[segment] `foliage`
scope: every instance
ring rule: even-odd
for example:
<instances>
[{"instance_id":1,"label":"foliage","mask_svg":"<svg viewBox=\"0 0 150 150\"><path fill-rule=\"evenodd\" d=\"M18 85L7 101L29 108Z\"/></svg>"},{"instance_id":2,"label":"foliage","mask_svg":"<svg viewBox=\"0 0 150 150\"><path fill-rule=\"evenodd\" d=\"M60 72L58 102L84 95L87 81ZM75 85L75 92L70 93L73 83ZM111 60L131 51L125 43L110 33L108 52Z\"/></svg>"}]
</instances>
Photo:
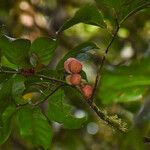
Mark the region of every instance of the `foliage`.
<instances>
[{"instance_id":1,"label":"foliage","mask_svg":"<svg viewBox=\"0 0 150 150\"><path fill-rule=\"evenodd\" d=\"M84 101L97 113L98 117L116 129L125 132L127 131L124 120L128 122L130 129L130 124L134 123L134 119L129 120L120 113L118 116L113 114L110 110L101 111L97 106L100 105L100 107L117 105L126 106L122 111L127 108L127 112L136 112L137 106L134 110L130 110L128 104L133 102L138 103L144 97L148 95L150 83L149 74L150 76L150 70L149 53L144 55L138 60L134 58L123 60L117 55L118 51L114 51L113 48L119 47L115 40L118 38L121 42L122 38L117 37L120 28L124 27L124 22L131 19L129 17L142 10L150 6L150 2L146 0L136 0L132 1L122 0L95 0L95 3L85 4L76 11L72 18L64 22L59 28L56 35L52 36L51 38L43 35L34 39L27 39L23 38L19 35L20 38L13 38L2 32L0 38L0 144L2 145L9 141L10 137L15 135L11 128L18 132L16 136L22 138L25 143L29 143L29 149L32 148L50 149L53 135L55 138L55 131L53 134L53 123L56 122L65 129L81 129L88 121L86 116L76 117L75 112L76 108L81 107L79 104L84 98L78 89L80 87L74 87L65 82L65 78L67 74L64 70L63 66L66 59L73 57L90 66L88 63L94 65L94 73L90 73L94 79L93 85L94 89L93 99ZM57 61L56 67L51 68L51 62L57 58L57 53L61 54L60 48L65 37L65 32L75 27L78 23L82 23L86 26L90 24L91 28L96 26L106 39L106 45L103 45L105 40L100 37L101 42L96 42L99 40L92 41L92 39L83 40L79 40L78 44L69 47L70 51ZM137 132L136 134L133 128L133 133L126 134L127 137L137 137L134 143L140 143L139 146L132 147L135 149L144 149L142 138ZM85 69L81 74L85 80L84 82L88 82L88 74ZM7 7L8 2L2 1L0 8L6 7L6 8L11 9L11 1L8 8ZM39 27L43 32L48 32L46 27L44 28L43 26ZM120 147L125 148L125 144L122 139ZM5 13L5 9L0 10L0 16ZM107 59L106 55L110 49L111 55ZM65 88L70 89L70 94L66 92ZM34 9L41 10L38 6ZM108 65L104 65L106 59ZM68 44L70 40L69 38L66 43ZM94 99L96 101L97 105L93 102ZM84 104L83 109L87 109ZM94 76L98 77L96 81ZM16 32L15 29L12 34ZM120 61L126 61L123 63ZM117 65L113 65L117 62ZM103 66L104 68L102 73Z\"/></svg>"}]
</instances>

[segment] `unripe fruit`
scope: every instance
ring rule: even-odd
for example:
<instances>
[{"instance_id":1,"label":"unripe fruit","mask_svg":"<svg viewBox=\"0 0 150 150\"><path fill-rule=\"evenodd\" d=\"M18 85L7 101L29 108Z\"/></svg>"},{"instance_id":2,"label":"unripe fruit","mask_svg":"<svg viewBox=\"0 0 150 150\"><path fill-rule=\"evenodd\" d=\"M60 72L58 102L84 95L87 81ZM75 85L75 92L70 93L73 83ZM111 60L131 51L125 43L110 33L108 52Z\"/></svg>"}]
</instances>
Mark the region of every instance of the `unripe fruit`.
<instances>
[{"instance_id":1,"label":"unripe fruit","mask_svg":"<svg viewBox=\"0 0 150 150\"><path fill-rule=\"evenodd\" d=\"M64 70L65 68L66 72L76 74L80 73L80 72L82 69L82 64L80 63L81 62L74 58L71 58L67 59L64 63Z\"/></svg>"},{"instance_id":2,"label":"unripe fruit","mask_svg":"<svg viewBox=\"0 0 150 150\"><path fill-rule=\"evenodd\" d=\"M68 75L66 78L66 82L71 85L79 85L81 82L81 76L78 74L71 74L73 75Z\"/></svg>"},{"instance_id":3,"label":"unripe fruit","mask_svg":"<svg viewBox=\"0 0 150 150\"><path fill-rule=\"evenodd\" d=\"M93 91L93 87L90 85L85 85L81 88L83 95L84 95L86 99L90 99L92 97Z\"/></svg>"}]
</instances>

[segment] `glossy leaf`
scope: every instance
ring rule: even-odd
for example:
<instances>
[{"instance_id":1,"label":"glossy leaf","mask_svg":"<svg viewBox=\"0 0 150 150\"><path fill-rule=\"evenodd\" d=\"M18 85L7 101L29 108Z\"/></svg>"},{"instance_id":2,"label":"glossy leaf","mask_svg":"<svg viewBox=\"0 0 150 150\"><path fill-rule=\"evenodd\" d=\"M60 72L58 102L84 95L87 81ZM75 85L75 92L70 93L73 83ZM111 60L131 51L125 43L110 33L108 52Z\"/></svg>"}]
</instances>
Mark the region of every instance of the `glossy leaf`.
<instances>
[{"instance_id":1,"label":"glossy leaf","mask_svg":"<svg viewBox=\"0 0 150 150\"><path fill-rule=\"evenodd\" d=\"M88 4L83 6L75 13L74 17L64 23L64 25L60 28L59 32L63 31L79 23L83 23L97 26L104 28L106 27L106 26L104 22L103 17L101 13L95 6Z\"/></svg>"},{"instance_id":2,"label":"glossy leaf","mask_svg":"<svg viewBox=\"0 0 150 150\"><path fill-rule=\"evenodd\" d=\"M146 0L133 0L135 1L129 0L131 1L125 0L95 0L97 3L101 5L102 4L106 5L110 10L110 8L115 9L115 11L117 15L119 22L122 23L129 17L139 11L145 8L150 7L150 2Z\"/></svg>"},{"instance_id":3,"label":"glossy leaf","mask_svg":"<svg viewBox=\"0 0 150 150\"><path fill-rule=\"evenodd\" d=\"M59 90L52 95L49 99L49 100L48 117L52 120L60 123L64 125L65 128L71 128L69 129L76 128L80 128L86 120L86 117L80 118L76 118L71 114L72 108L72 107L65 102L65 96L63 90L59 89L61 90Z\"/></svg>"},{"instance_id":4,"label":"glossy leaf","mask_svg":"<svg viewBox=\"0 0 150 150\"><path fill-rule=\"evenodd\" d=\"M70 57L77 57L81 55L79 54L84 54L89 51L92 50L99 49L99 48L95 43L91 42L85 42L77 46L68 52L59 62L57 66L57 69L61 69L59 70L63 69L64 62Z\"/></svg>"},{"instance_id":5,"label":"glossy leaf","mask_svg":"<svg viewBox=\"0 0 150 150\"><path fill-rule=\"evenodd\" d=\"M41 64L48 65L48 64L51 60L55 50L57 46L57 41L53 39L44 37L39 37L41 38L38 38L34 41L33 42L31 46L31 53L35 54L37 56L37 60L39 64Z\"/></svg>"},{"instance_id":6,"label":"glossy leaf","mask_svg":"<svg viewBox=\"0 0 150 150\"><path fill-rule=\"evenodd\" d=\"M8 60L9 61L14 64L17 64L15 65L22 67L31 65L29 64L29 60L28 53L30 48L30 44L31 44L29 40L25 39L23 39L9 40L11 39L5 36L2 36L0 39L0 48L2 49L2 53Z\"/></svg>"},{"instance_id":7,"label":"glossy leaf","mask_svg":"<svg viewBox=\"0 0 150 150\"><path fill-rule=\"evenodd\" d=\"M50 147L52 136L52 130L47 120L43 114L42 114L40 110L36 108L35 109L27 108L27 107L19 110L17 114L17 123L20 131L20 135L24 138L30 142L35 146L38 147L40 146L44 148L44 149L48 149Z\"/></svg>"}]
</instances>

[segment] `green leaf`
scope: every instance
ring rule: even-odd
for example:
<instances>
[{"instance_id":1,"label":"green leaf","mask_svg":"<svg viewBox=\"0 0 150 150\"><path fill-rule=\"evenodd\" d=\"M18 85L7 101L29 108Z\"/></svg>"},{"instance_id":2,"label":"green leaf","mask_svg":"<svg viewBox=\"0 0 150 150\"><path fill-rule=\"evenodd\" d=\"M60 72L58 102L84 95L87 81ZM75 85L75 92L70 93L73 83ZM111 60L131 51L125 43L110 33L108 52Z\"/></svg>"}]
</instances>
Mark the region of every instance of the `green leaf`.
<instances>
[{"instance_id":1,"label":"green leaf","mask_svg":"<svg viewBox=\"0 0 150 150\"><path fill-rule=\"evenodd\" d=\"M23 67L31 65L29 63L29 59L28 54L30 47L31 44L29 40L25 39L23 39L9 40L11 39L5 36L2 36L0 39L0 49L2 49L2 53L8 60L9 61L12 63L17 65L18 66Z\"/></svg>"},{"instance_id":2,"label":"green leaf","mask_svg":"<svg viewBox=\"0 0 150 150\"><path fill-rule=\"evenodd\" d=\"M13 101L14 99L17 104L22 104L27 102L22 98L22 96L25 89L26 89L25 84L25 77L24 77L20 75L16 75L13 79L12 91L12 95Z\"/></svg>"},{"instance_id":3,"label":"green leaf","mask_svg":"<svg viewBox=\"0 0 150 150\"><path fill-rule=\"evenodd\" d=\"M57 69L61 69L59 70L63 69L64 62L70 57L77 57L81 55L79 54L84 54L89 51L92 50L99 49L99 48L95 43L91 42L85 42L77 46L67 53L59 62L57 66Z\"/></svg>"},{"instance_id":4,"label":"green leaf","mask_svg":"<svg viewBox=\"0 0 150 150\"><path fill-rule=\"evenodd\" d=\"M3 112L1 115L0 131L0 145L4 143L5 142L7 142L5 141L9 138L11 131L11 123L12 117L16 110L17 109L13 106L8 106Z\"/></svg>"},{"instance_id":5,"label":"green leaf","mask_svg":"<svg viewBox=\"0 0 150 150\"><path fill-rule=\"evenodd\" d=\"M23 91L25 90L25 86L24 81L25 83L25 77L21 76L22 75L18 75L14 77L13 80L12 93L13 96L15 97L21 95L22 95Z\"/></svg>"},{"instance_id":6,"label":"green leaf","mask_svg":"<svg viewBox=\"0 0 150 150\"><path fill-rule=\"evenodd\" d=\"M107 7L111 7L117 9L121 6L123 0L95 0L98 4L102 5L106 5Z\"/></svg>"},{"instance_id":7,"label":"green leaf","mask_svg":"<svg viewBox=\"0 0 150 150\"><path fill-rule=\"evenodd\" d=\"M76 118L71 114L72 108L71 106L65 103L65 96L63 90L59 89L61 90L59 90L52 95L49 99L49 100L48 117L52 120L63 124L65 128L75 129L76 128L80 128L86 120L86 117L80 118Z\"/></svg>"},{"instance_id":8,"label":"green leaf","mask_svg":"<svg viewBox=\"0 0 150 150\"><path fill-rule=\"evenodd\" d=\"M112 70L105 70L105 71L102 76L101 81L101 85L100 92L99 96L104 104L110 104L115 102L128 103L126 102L136 101L141 99L148 88L150 84L150 80L149 76L150 72L149 64L150 66L149 59L150 58L146 58L142 60L141 61L140 63L138 62L133 63L129 66L123 66L116 68Z\"/></svg>"},{"instance_id":9,"label":"green leaf","mask_svg":"<svg viewBox=\"0 0 150 150\"><path fill-rule=\"evenodd\" d=\"M150 6L150 2L146 0L135 0L133 1L129 1L131 2L126 1L122 2L122 4L121 8L122 8L124 9L120 9L120 13L119 17L120 23L123 23L127 18L141 10L145 8L149 8Z\"/></svg>"},{"instance_id":10,"label":"green leaf","mask_svg":"<svg viewBox=\"0 0 150 150\"><path fill-rule=\"evenodd\" d=\"M103 17L101 13L95 6L88 4L87 4L83 6L75 13L74 17L64 23L62 27L60 28L59 32L63 31L79 23L83 23L97 26L104 28L106 27L106 26L104 22Z\"/></svg>"},{"instance_id":11,"label":"green leaf","mask_svg":"<svg viewBox=\"0 0 150 150\"><path fill-rule=\"evenodd\" d=\"M118 21L119 19L120 24L124 22L127 18L139 11L145 8L146 8L150 7L150 2L146 0L129 0L131 1L127 0L95 0L98 4L102 5L102 4L108 7L109 10L111 7L112 11L114 9L117 15Z\"/></svg>"},{"instance_id":12,"label":"green leaf","mask_svg":"<svg viewBox=\"0 0 150 150\"><path fill-rule=\"evenodd\" d=\"M4 109L10 104L12 103L12 96L11 98L12 94L12 82L13 84L12 78L7 80L2 84L2 86L0 90L0 112Z\"/></svg>"},{"instance_id":13,"label":"green leaf","mask_svg":"<svg viewBox=\"0 0 150 150\"><path fill-rule=\"evenodd\" d=\"M44 115L43 115L39 109L35 108L33 109L25 107L25 108L20 109L17 114L17 123L20 131L20 135L27 140L31 142L34 146L38 147L39 146L43 147L44 149L48 149L50 146L52 138L52 130L47 120Z\"/></svg>"},{"instance_id":14,"label":"green leaf","mask_svg":"<svg viewBox=\"0 0 150 150\"><path fill-rule=\"evenodd\" d=\"M31 47L31 53L35 54L37 56L38 62L38 63L46 65L48 65L48 64L51 60L55 50L57 46L57 41L53 39L44 37L39 37L41 38L37 38L32 44Z\"/></svg>"}]
</instances>

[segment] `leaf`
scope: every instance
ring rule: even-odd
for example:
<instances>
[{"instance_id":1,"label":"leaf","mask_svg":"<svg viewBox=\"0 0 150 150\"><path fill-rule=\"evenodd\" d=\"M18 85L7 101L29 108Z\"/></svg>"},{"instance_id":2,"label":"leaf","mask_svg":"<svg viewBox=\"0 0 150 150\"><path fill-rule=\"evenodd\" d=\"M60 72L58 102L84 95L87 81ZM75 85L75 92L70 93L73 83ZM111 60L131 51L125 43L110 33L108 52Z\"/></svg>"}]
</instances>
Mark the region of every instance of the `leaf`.
<instances>
[{"instance_id":1,"label":"leaf","mask_svg":"<svg viewBox=\"0 0 150 150\"><path fill-rule=\"evenodd\" d=\"M27 102L22 98L22 96L25 89L26 89L25 84L25 77L21 76L22 75L18 75L14 77L13 78L12 93L12 97L14 101L15 99L16 104L22 104Z\"/></svg>"},{"instance_id":2,"label":"leaf","mask_svg":"<svg viewBox=\"0 0 150 150\"><path fill-rule=\"evenodd\" d=\"M17 114L17 123L20 131L20 135L27 140L31 142L34 146L38 147L40 146L44 148L44 149L48 149L50 146L52 138L52 130L49 124L48 123L47 119L45 117L38 108L30 109L32 108L25 107L21 109L20 109Z\"/></svg>"},{"instance_id":3,"label":"leaf","mask_svg":"<svg viewBox=\"0 0 150 150\"><path fill-rule=\"evenodd\" d=\"M105 71L102 76L101 81L101 87L99 92L99 96L104 104L110 104L115 102L128 103L126 102L136 101L141 99L148 88L150 84L150 80L149 76L150 72L149 63L149 58L144 58L146 59L141 60L141 62L135 62L133 63L129 66L123 66L116 68L112 70L105 70Z\"/></svg>"},{"instance_id":4,"label":"leaf","mask_svg":"<svg viewBox=\"0 0 150 150\"><path fill-rule=\"evenodd\" d=\"M117 9L120 7L123 0L95 0L97 3L101 5L102 3L102 5L106 5L107 7L111 7Z\"/></svg>"},{"instance_id":5,"label":"leaf","mask_svg":"<svg viewBox=\"0 0 150 150\"><path fill-rule=\"evenodd\" d=\"M25 39L23 39L9 40L11 39L5 36L2 36L0 39L0 49L2 49L2 53L8 60L9 61L12 63L17 65L18 66L23 67L28 66L30 65L29 60L28 54L30 47L31 44L29 40Z\"/></svg>"},{"instance_id":6,"label":"leaf","mask_svg":"<svg viewBox=\"0 0 150 150\"><path fill-rule=\"evenodd\" d=\"M48 64L51 60L55 50L57 46L57 41L53 39L44 37L39 37L41 38L38 38L34 41L33 42L31 46L31 53L35 54L36 56L37 54L38 63L41 64L48 65Z\"/></svg>"},{"instance_id":7,"label":"leaf","mask_svg":"<svg viewBox=\"0 0 150 150\"><path fill-rule=\"evenodd\" d=\"M9 137L11 132L11 121L12 117L16 110L17 109L13 106L8 106L4 111L1 116L0 132L0 145L4 143Z\"/></svg>"},{"instance_id":8,"label":"leaf","mask_svg":"<svg viewBox=\"0 0 150 150\"><path fill-rule=\"evenodd\" d=\"M63 90L59 89L61 90L59 90L52 95L49 99L49 100L48 117L52 120L63 124L65 128L75 129L76 128L80 128L86 120L86 117L80 118L76 118L71 114L72 108L71 106L65 103L65 96Z\"/></svg>"},{"instance_id":9,"label":"leaf","mask_svg":"<svg viewBox=\"0 0 150 150\"><path fill-rule=\"evenodd\" d=\"M131 2L125 1L126 2L122 3L122 7L125 9L121 9L120 18L120 23L123 23L127 18L141 10L145 8L149 8L150 6L150 2L146 0L135 0L133 1L129 1Z\"/></svg>"},{"instance_id":10,"label":"leaf","mask_svg":"<svg viewBox=\"0 0 150 150\"><path fill-rule=\"evenodd\" d=\"M21 95L22 95L23 91L25 90L25 86L24 81L25 83L25 77L21 76L22 75L18 75L14 77L13 80L12 91L12 95L15 97Z\"/></svg>"},{"instance_id":11,"label":"leaf","mask_svg":"<svg viewBox=\"0 0 150 150\"><path fill-rule=\"evenodd\" d=\"M95 0L97 3L101 5L102 4L108 7L108 9L112 8L112 10L114 9L117 15L118 21L119 19L120 24L124 22L127 18L139 11L145 8L146 8L150 7L150 2L146 0Z\"/></svg>"},{"instance_id":12,"label":"leaf","mask_svg":"<svg viewBox=\"0 0 150 150\"><path fill-rule=\"evenodd\" d=\"M57 69L61 69L59 70L63 69L64 62L70 57L77 57L81 55L79 54L83 54L91 50L99 49L99 48L95 43L91 42L85 42L77 46L67 53L59 62L57 66Z\"/></svg>"},{"instance_id":13,"label":"leaf","mask_svg":"<svg viewBox=\"0 0 150 150\"><path fill-rule=\"evenodd\" d=\"M98 26L102 28L105 28L106 26L106 24L104 22L103 17L101 13L95 6L88 4L87 4L83 6L75 13L74 17L69 20L65 22L58 32L61 32L79 23L83 23L93 25Z\"/></svg>"},{"instance_id":14,"label":"leaf","mask_svg":"<svg viewBox=\"0 0 150 150\"><path fill-rule=\"evenodd\" d=\"M6 83L3 83L1 88L0 91L0 112L4 110L6 107L12 103L12 96L11 98L12 92L12 79L13 78L9 79L6 81L4 82Z\"/></svg>"}]
</instances>

